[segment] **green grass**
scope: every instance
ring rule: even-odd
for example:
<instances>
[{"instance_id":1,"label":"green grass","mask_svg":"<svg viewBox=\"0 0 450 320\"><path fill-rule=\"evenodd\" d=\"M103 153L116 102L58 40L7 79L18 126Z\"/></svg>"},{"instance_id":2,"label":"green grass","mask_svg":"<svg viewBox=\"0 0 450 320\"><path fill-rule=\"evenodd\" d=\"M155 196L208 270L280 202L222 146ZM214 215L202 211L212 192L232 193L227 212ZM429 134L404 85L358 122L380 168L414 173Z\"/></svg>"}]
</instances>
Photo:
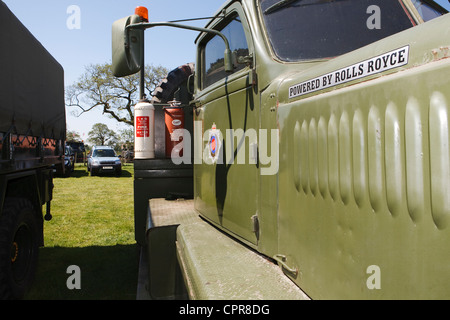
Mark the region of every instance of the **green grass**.
<instances>
[{"instance_id":1,"label":"green grass","mask_svg":"<svg viewBox=\"0 0 450 320\"><path fill-rule=\"evenodd\" d=\"M44 223L45 246L39 252L39 263L35 281L26 299L56 300L120 300L135 299L138 275L138 249L134 237L133 190L133 164L125 164L121 178L112 175L90 177L83 165L79 164L70 178L55 178L52 205L53 220ZM80 268L81 289L68 290L66 281L72 274L67 272L67 268L73 264Z\"/></svg>"}]
</instances>

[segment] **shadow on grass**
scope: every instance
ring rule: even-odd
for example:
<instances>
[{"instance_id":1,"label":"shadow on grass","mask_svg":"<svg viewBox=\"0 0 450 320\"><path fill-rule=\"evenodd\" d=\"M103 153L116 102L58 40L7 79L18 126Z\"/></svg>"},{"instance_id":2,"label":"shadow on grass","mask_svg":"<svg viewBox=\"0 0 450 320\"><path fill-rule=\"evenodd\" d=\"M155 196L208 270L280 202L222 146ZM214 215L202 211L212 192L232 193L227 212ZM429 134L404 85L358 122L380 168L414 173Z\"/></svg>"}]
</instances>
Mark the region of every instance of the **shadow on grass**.
<instances>
[{"instance_id":1,"label":"shadow on grass","mask_svg":"<svg viewBox=\"0 0 450 320\"><path fill-rule=\"evenodd\" d=\"M72 172L70 177L68 178L80 178L89 176L89 172L88 172L85 170L77 169Z\"/></svg>"},{"instance_id":2,"label":"shadow on grass","mask_svg":"<svg viewBox=\"0 0 450 320\"><path fill-rule=\"evenodd\" d=\"M136 243L131 245L120 245L103 247L99 246L86 247L82 248L46 247L40 249L39 263L35 280L32 288L25 298L27 300L136 300L139 258L139 247ZM81 289L68 289L66 282L73 274L72 272L67 273L68 266L77 265L80 269L80 279Z\"/></svg>"},{"instance_id":3,"label":"shadow on grass","mask_svg":"<svg viewBox=\"0 0 450 320\"><path fill-rule=\"evenodd\" d=\"M130 177L133 175L129 172L124 170L122 170L122 172L120 176L118 176L113 172L105 172L97 174L96 176L103 177L118 177L116 178L125 177Z\"/></svg>"},{"instance_id":4,"label":"shadow on grass","mask_svg":"<svg viewBox=\"0 0 450 320\"><path fill-rule=\"evenodd\" d=\"M86 177L90 175L88 171L87 170L77 169L75 170L74 170L68 178L81 178ZM132 177L132 175L129 171L123 170L120 176L116 176L115 173L104 173L98 174L95 176L102 177L118 177L116 178L125 177Z\"/></svg>"}]
</instances>

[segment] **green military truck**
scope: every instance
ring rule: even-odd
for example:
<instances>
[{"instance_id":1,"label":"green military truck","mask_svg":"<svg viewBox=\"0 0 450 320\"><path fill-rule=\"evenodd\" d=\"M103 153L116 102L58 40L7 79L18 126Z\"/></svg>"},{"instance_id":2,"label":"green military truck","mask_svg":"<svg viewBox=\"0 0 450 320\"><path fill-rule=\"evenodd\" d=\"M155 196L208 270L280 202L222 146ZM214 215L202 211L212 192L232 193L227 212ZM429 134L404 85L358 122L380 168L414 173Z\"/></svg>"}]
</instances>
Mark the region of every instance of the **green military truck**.
<instances>
[{"instance_id":1,"label":"green military truck","mask_svg":"<svg viewBox=\"0 0 450 320\"><path fill-rule=\"evenodd\" d=\"M193 97L184 106L193 116L192 131L184 130L183 139L193 142L193 152L180 158L172 157L172 164L192 165L192 199L176 197L166 199L135 189L135 197L146 197L136 209L136 237L146 255L148 263L147 289L151 298L229 299L450 299L450 166L450 50L450 19L446 10L431 0L345 0L231 0L226 2L196 39L197 57L194 70L185 83ZM115 73L120 76L138 71L144 30L161 25L188 28L177 23L155 23L142 21L135 15L112 27L119 40L113 43ZM136 181L144 190L177 187L177 176L169 174L167 186L155 181ZM134 162L137 169L156 174L151 166L163 160L156 158ZM165 170L157 178L164 179Z\"/></svg>"},{"instance_id":2,"label":"green military truck","mask_svg":"<svg viewBox=\"0 0 450 320\"><path fill-rule=\"evenodd\" d=\"M50 207L53 187L53 171L64 172L64 146L66 126L64 96L64 79L62 67L35 38L14 15L4 3L0 0L0 41L2 45L0 52L0 210L0 299L21 299L32 282L38 259L38 247L43 245L43 205L46 205L45 219L51 219Z\"/></svg>"}]
</instances>

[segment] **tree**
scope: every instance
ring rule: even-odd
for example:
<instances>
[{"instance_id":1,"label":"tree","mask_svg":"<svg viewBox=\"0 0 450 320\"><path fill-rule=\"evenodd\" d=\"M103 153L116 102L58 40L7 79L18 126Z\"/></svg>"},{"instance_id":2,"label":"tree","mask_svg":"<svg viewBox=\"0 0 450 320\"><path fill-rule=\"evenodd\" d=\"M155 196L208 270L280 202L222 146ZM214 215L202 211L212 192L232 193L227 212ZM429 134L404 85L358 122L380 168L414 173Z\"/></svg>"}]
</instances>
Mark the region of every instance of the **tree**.
<instances>
[{"instance_id":1,"label":"tree","mask_svg":"<svg viewBox=\"0 0 450 320\"><path fill-rule=\"evenodd\" d=\"M120 133L121 141L125 143L134 143L134 130L133 128L129 128L127 129L123 129L118 133Z\"/></svg>"},{"instance_id":2,"label":"tree","mask_svg":"<svg viewBox=\"0 0 450 320\"><path fill-rule=\"evenodd\" d=\"M114 148L117 152L121 152L124 150L132 150L134 147L134 128L129 128L121 129L117 135L117 139L115 142Z\"/></svg>"},{"instance_id":3,"label":"tree","mask_svg":"<svg viewBox=\"0 0 450 320\"><path fill-rule=\"evenodd\" d=\"M66 133L66 140L69 141L81 141L81 137L79 133L75 131L69 130L67 130Z\"/></svg>"},{"instance_id":4,"label":"tree","mask_svg":"<svg viewBox=\"0 0 450 320\"><path fill-rule=\"evenodd\" d=\"M112 130L110 130L106 124L101 123L97 123L93 125L92 130L88 132L89 140L95 145L109 145L113 146L116 143L117 137L116 133Z\"/></svg>"},{"instance_id":5,"label":"tree","mask_svg":"<svg viewBox=\"0 0 450 320\"><path fill-rule=\"evenodd\" d=\"M100 107L103 113L118 121L134 127L134 120L133 107L139 99L139 73L127 77L119 78L113 76L110 63L103 64L92 64L86 67L85 72L76 83L66 88L66 106L71 107L76 107L75 115L79 116L84 113ZM168 73L168 69L161 67L145 66L145 90L148 97L151 94Z\"/></svg>"}]
</instances>

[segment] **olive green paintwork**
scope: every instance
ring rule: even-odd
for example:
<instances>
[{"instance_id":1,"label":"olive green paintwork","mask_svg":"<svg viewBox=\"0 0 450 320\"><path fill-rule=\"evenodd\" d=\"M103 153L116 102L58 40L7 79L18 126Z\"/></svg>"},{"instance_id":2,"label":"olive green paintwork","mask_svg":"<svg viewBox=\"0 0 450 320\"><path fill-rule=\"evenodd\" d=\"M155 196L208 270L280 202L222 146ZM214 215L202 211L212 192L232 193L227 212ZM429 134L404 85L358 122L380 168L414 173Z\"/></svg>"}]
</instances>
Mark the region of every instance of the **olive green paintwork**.
<instances>
[{"instance_id":1,"label":"olive green paintwork","mask_svg":"<svg viewBox=\"0 0 450 320\"><path fill-rule=\"evenodd\" d=\"M253 245L257 243L253 229L252 216L258 213L259 199L259 170L256 165L246 162L238 165L222 164L210 164L194 166L194 192L201 201L197 201L197 209L218 224L243 238L247 242ZM202 121L202 137L209 138L204 130L211 129L214 124L221 132L223 137L226 133L226 129L242 129L243 133L251 129L257 130L259 126L259 100L253 99L256 97L250 84L250 77L251 71L248 67L226 78L226 85L223 80L211 86L205 95L198 96L199 100L196 106L203 105L196 110L198 114L196 120ZM237 11L242 16L244 12L239 3L232 3L227 9L227 15ZM231 181L239 181L240 188L231 188L227 185ZM243 21L248 37L251 37L248 25ZM204 162L211 163L207 155L203 155ZM250 137L250 143L255 143L254 137ZM229 137L224 137L224 146ZM235 145L238 144L239 139L235 139ZM250 51L254 51L250 42Z\"/></svg>"},{"instance_id":2,"label":"olive green paintwork","mask_svg":"<svg viewBox=\"0 0 450 320\"><path fill-rule=\"evenodd\" d=\"M285 276L278 266L270 262L265 258L232 238L221 232L199 217L193 205L193 200L168 201L164 199L150 199L149 204L152 215L152 223L147 233L148 244L147 249L149 265L149 272L148 291L153 299L181 299L185 297L190 299L209 300L304 300L309 299L298 287Z\"/></svg>"},{"instance_id":3,"label":"olive green paintwork","mask_svg":"<svg viewBox=\"0 0 450 320\"><path fill-rule=\"evenodd\" d=\"M286 272L312 299L445 299L450 297L450 154L449 139L450 63L448 46L450 42L450 16L441 17L334 59L299 63L283 63L274 58L266 38L255 0L229 1L224 7L227 15L234 10L241 15L253 57L252 65L203 90L195 83L196 121L201 121L201 126L195 126L195 135L202 137L214 124L223 134L226 129L279 129L279 143L270 144L269 150L279 150L279 169L276 175L261 175L263 164L194 164L195 207L202 215L226 231L269 257L285 257L284 265L295 272ZM292 99L288 95L290 87L409 45L409 64ZM246 141L247 152L251 143L258 143L259 136ZM201 75L201 57L199 53L196 76ZM209 27L219 25L221 17L210 22ZM200 48L207 35L198 38ZM208 147L207 141L203 141L201 151ZM420 22L415 11L411 9L415 19ZM229 138L224 136L224 145Z\"/></svg>"},{"instance_id":4,"label":"olive green paintwork","mask_svg":"<svg viewBox=\"0 0 450 320\"><path fill-rule=\"evenodd\" d=\"M127 33L125 28L131 24L136 24L141 22L141 18L137 15L132 15L115 21L112 26L112 71L115 77L121 77L133 74L140 70L141 56L141 44L144 40L142 30L129 30Z\"/></svg>"}]
</instances>

